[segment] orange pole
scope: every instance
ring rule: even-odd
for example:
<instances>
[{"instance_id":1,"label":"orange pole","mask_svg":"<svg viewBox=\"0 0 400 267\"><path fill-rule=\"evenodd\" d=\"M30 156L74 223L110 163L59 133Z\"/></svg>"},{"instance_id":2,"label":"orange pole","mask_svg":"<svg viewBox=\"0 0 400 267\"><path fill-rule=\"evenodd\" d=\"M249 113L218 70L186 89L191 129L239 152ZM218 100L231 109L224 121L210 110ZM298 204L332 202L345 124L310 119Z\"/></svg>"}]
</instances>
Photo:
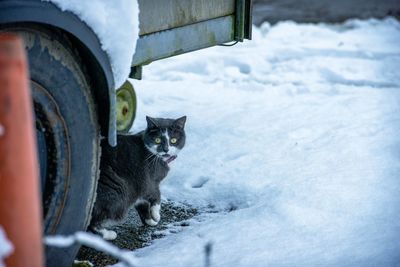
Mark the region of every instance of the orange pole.
<instances>
[{"instance_id":1,"label":"orange pole","mask_svg":"<svg viewBox=\"0 0 400 267\"><path fill-rule=\"evenodd\" d=\"M27 61L23 42L17 35L2 33L0 37L0 223L14 247L14 251L5 261L7 267L43 267L43 258L41 212L39 186L39 176L32 106L29 87Z\"/></svg>"}]
</instances>

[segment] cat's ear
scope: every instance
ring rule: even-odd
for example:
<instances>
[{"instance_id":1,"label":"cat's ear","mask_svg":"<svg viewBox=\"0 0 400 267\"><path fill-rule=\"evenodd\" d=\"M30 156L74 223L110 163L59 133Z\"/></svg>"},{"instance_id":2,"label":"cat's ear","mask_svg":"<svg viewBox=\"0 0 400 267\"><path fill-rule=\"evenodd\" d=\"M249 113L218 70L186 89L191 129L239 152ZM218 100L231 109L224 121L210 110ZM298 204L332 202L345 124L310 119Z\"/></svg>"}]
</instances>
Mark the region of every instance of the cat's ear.
<instances>
[{"instance_id":1,"label":"cat's ear","mask_svg":"<svg viewBox=\"0 0 400 267\"><path fill-rule=\"evenodd\" d=\"M178 127L179 129L183 129L185 125L186 119L188 117L184 116L180 118L179 118L174 121L174 125Z\"/></svg>"},{"instance_id":2,"label":"cat's ear","mask_svg":"<svg viewBox=\"0 0 400 267\"><path fill-rule=\"evenodd\" d=\"M146 116L147 126L149 129L153 128L157 128L157 125L155 119L148 116Z\"/></svg>"}]
</instances>

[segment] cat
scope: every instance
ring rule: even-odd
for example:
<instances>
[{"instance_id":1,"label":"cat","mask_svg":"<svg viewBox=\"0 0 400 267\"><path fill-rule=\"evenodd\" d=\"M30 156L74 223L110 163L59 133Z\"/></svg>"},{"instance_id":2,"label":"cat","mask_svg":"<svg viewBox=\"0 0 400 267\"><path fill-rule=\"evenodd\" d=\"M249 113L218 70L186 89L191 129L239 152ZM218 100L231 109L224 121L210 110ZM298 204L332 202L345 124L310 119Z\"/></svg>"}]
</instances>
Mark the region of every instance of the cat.
<instances>
[{"instance_id":1,"label":"cat","mask_svg":"<svg viewBox=\"0 0 400 267\"><path fill-rule=\"evenodd\" d=\"M134 205L143 224L154 226L160 221L160 183L167 175L170 168L169 164L176 158L179 151L184 147L186 139L184 128L186 121L186 116L176 119L153 118L146 116L147 128L143 131L133 135L117 135L117 147L112 147L107 144L106 140L102 141L102 151L99 182L89 230L101 234L105 240L114 240L117 236L116 232L104 228L116 223L124 218L129 208Z\"/></svg>"}]
</instances>

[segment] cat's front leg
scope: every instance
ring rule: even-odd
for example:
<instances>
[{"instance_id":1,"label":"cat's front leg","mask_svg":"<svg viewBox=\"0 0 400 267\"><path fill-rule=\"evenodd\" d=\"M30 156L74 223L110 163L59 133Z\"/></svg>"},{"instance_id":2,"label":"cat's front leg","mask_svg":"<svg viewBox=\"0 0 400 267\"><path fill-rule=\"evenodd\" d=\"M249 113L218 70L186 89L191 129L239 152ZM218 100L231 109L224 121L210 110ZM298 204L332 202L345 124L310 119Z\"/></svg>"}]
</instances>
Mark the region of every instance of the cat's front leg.
<instances>
[{"instance_id":1,"label":"cat's front leg","mask_svg":"<svg viewBox=\"0 0 400 267\"><path fill-rule=\"evenodd\" d=\"M160 220L160 210L161 208L160 203L153 203L150 208L150 211L152 219L158 223Z\"/></svg>"},{"instance_id":2,"label":"cat's front leg","mask_svg":"<svg viewBox=\"0 0 400 267\"><path fill-rule=\"evenodd\" d=\"M160 205L152 205L149 201L142 199L136 200L135 207L138 213L143 224L147 224L148 225L153 226L157 225L160 219L160 215L159 213L160 209Z\"/></svg>"},{"instance_id":3,"label":"cat's front leg","mask_svg":"<svg viewBox=\"0 0 400 267\"><path fill-rule=\"evenodd\" d=\"M103 237L104 240L115 240L117 238L117 234L116 232L111 230L107 230L106 228L92 228L92 231L99 234Z\"/></svg>"},{"instance_id":4,"label":"cat's front leg","mask_svg":"<svg viewBox=\"0 0 400 267\"><path fill-rule=\"evenodd\" d=\"M158 223L159 222L161 217L160 215L161 205L160 207L161 199L161 193L159 188L159 184L157 183L153 188L151 197L148 199L150 203L150 211L152 219Z\"/></svg>"}]
</instances>

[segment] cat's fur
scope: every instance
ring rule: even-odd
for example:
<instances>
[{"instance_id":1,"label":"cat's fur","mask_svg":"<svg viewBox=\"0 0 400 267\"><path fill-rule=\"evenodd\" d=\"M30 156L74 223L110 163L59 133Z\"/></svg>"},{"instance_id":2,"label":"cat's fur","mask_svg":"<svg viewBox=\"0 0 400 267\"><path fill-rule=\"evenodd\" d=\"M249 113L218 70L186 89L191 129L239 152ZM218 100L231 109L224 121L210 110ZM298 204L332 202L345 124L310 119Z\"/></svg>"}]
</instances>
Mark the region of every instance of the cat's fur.
<instances>
[{"instance_id":1,"label":"cat's fur","mask_svg":"<svg viewBox=\"0 0 400 267\"><path fill-rule=\"evenodd\" d=\"M147 121L147 129L134 135L118 135L117 140L117 147L114 148L108 145L104 140L102 144L101 170L97 193L97 198L93 210L91 223L89 228L93 231L102 234L104 239L116 239L116 233L108 230L103 227L117 222L124 218L130 206L134 205L143 223L150 225L156 225L160 219L160 182L167 176L169 169L169 163L176 158L177 153L182 149L185 143L185 135L184 128L186 120L186 116L175 120L146 117ZM176 141L173 145L172 141Z\"/></svg>"}]
</instances>

